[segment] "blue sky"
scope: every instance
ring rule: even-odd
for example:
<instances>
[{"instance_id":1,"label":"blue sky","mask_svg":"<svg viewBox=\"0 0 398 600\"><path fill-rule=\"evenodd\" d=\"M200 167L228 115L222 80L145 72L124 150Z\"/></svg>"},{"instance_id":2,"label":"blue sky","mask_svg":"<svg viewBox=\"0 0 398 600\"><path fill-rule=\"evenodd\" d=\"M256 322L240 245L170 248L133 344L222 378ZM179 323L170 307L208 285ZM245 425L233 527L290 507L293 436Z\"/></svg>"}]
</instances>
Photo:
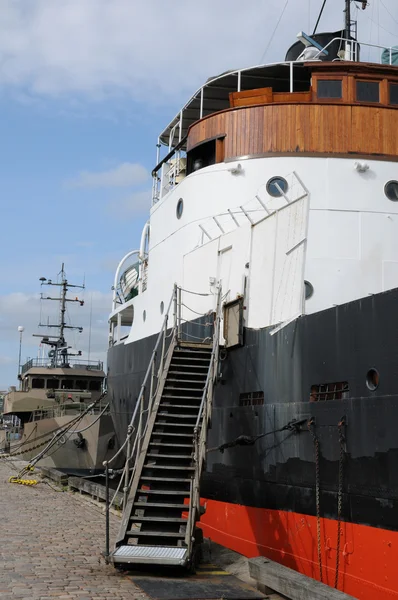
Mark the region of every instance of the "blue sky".
<instances>
[{"instance_id":1,"label":"blue sky","mask_svg":"<svg viewBox=\"0 0 398 600\"><path fill-rule=\"evenodd\" d=\"M25 327L22 356L36 356L37 340L33 337L40 317L39 276L55 277L64 260L68 277L76 283L86 280L86 308L71 311L75 321L86 328L77 348L87 349L89 305L93 307L92 356L105 358L107 342L107 315L110 305L110 289L117 263L124 254L137 246L150 204L150 170L154 166L156 137L195 89L208 77L226 69L260 63L284 6L280 0L253 0L245 4L237 0L203 0L200 5L179 0L170 3L154 0L3 0L0 4L0 197L1 217L0 290L0 391L15 383L18 358L18 324ZM289 0L264 60L270 62L280 60L300 29L310 32L323 0ZM398 7L395 0L374 0L366 12L359 11L361 39L374 43L398 44ZM319 30L337 30L341 24L343 1L328 2Z\"/></svg>"}]
</instances>

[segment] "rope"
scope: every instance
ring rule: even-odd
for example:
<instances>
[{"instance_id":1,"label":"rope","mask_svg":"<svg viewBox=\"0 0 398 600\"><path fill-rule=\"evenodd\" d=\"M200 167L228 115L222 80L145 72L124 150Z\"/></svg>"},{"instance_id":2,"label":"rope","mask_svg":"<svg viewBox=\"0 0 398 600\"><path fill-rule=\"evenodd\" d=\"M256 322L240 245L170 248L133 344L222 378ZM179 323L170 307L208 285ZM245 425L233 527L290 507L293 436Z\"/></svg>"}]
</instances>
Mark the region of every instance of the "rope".
<instances>
[{"instance_id":1,"label":"rope","mask_svg":"<svg viewBox=\"0 0 398 600\"><path fill-rule=\"evenodd\" d=\"M188 290L185 289L181 287L177 289L182 290L180 291L185 292L193 295L204 296L212 296L215 294L207 293L203 293L195 292Z\"/></svg>"},{"instance_id":2,"label":"rope","mask_svg":"<svg viewBox=\"0 0 398 600\"><path fill-rule=\"evenodd\" d=\"M298 433L301 429L301 425L307 422L307 419L303 419L301 420L292 420L286 425L281 428L268 432L260 434L256 436L250 436L244 435L238 436L235 440L223 444L214 448L208 449L207 452L217 451L218 450L222 453L226 449L238 446L246 446L253 445L260 439L267 436L284 431L289 430Z\"/></svg>"}]
</instances>

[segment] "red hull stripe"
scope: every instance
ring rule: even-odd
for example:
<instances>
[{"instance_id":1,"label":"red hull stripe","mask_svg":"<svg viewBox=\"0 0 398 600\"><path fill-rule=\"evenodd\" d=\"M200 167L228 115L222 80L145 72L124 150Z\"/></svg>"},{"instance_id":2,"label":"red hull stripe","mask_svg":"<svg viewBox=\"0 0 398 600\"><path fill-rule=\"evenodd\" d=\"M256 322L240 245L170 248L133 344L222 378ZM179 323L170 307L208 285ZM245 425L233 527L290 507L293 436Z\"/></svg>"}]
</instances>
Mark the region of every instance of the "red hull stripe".
<instances>
[{"instance_id":1,"label":"red hull stripe","mask_svg":"<svg viewBox=\"0 0 398 600\"><path fill-rule=\"evenodd\" d=\"M291 512L255 508L209 500L205 500L207 507L206 512L201 519L201 526L205 536L222 545L249 557L262 555L313 578L319 579L317 543L317 525L315 517ZM398 600L398 533L373 527L341 522L341 535L339 581L339 589L361 600ZM321 545L324 583L334 586L336 556L337 522L329 519L321 519Z\"/></svg>"}]
</instances>

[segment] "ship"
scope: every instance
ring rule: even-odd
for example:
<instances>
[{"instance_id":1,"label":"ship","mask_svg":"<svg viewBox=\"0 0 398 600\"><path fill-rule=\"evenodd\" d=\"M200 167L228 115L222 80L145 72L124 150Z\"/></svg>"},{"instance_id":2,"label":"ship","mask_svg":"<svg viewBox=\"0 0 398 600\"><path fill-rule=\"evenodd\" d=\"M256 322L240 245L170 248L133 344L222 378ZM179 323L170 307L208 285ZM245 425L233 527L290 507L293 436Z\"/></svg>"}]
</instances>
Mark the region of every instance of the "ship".
<instances>
[{"instance_id":1,"label":"ship","mask_svg":"<svg viewBox=\"0 0 398 600\"><path fill-rule=\"evenodd\" d=\"M83 307L85 301L67 294L71 288L85 288L69 283L63 265L56 280L41 278L41 285L54 286L60 290L59 297L54 298L41 293L41 300L53 300L59 303L59 323L39 323L47 330L55 331L55 335L40 335L41 356L29 358L23 364L19 361L19 390L13 385L4 396L2 424L0 428L0 448L6 453L24 460L38 462L40 467L54 468L65 473L81 476L90 476L103 473L103 462L111 458L117 450L116 438L105 393L105 374L102 361L81 358L81 351L73 352L66 339L66 330L76 330L81 333L84 329L67 323L67 303L73 303ZM20 327L21 336L24 328Z\"/></svg>"},{"instance_id":2,"label":"ship","mask_svg":"<svg viewBox=\"0 0 398 600\"><path fill-rule=\"evenodd\" d=\"M179 334L198 362L207 365L218 298L222 298L218 363L206 444L206 461L200 480L201 514L200 525L205 536L248 557L262 555L360 599L398 600L398 435L398 386L395 350L398 328L398 48L361 44L351 18L351 1L346 0L344 30L308 35L302 31L281 62L228 71L207 80L182 107L157 138L150 217L144 227L139 248L127 253L116 270L109 323L108 392L116 431L121 444L143 398L153 357L160 353L159 332L164 331L163 344L171 327L164 315L176 284L172 309ZM187 404L199 379L180 372L169 385L186 390ZM150 536L150 518L137 512L125 520L140 522L133 537ZM120 560L134 554L125 531L118 539ZM179 438L168 433L167 410L156 435L169 435L176 455ZM141 480L148 480L162 464L153 453ZM144 486L138 491L144 499L152 490ZM181 536L177 528L169 536Z\"/></svg>"}]
</instances>

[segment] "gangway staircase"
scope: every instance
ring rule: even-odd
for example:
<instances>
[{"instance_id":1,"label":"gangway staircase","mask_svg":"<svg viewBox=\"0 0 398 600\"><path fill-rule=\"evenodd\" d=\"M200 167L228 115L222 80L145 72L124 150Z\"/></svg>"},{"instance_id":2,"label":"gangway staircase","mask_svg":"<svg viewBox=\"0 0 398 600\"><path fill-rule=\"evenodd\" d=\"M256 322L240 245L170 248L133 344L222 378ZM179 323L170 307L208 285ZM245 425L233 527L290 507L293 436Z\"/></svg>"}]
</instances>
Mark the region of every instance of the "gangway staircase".
<instances>
[{"instance_id":1,"label":"gangway staircase","mask_svg":"<svg viewBox=\"0 0 398 600\"><path fill-rule=\"evenodd\" d=\"M129 564L171 565L185 567L194 567L201 532L195 527L201 515L200 496L200 481L205 462L207 433L210 421L214 386L217 376L221 305L221 290L218 290L216 310L213 314L212 339L197 343L181 341L181 320L177 318L171 334L171 341L166 353L167 315L147 372L150 390L147 406L145 402L145 379L137 405L141 406L135 413L129 427L127 439L127 458L124 475L128 484L125 488L125 502L121 526L115 549L109 558L115 566L124 567ZM155 384L155 366L157 351L162 346L159 374ZM182 294L175 288L175 305ZM178 305L175 314L180 315L181 311ZM131 451L133 438L135 442Z\"/></svg>"}]
</instances>

